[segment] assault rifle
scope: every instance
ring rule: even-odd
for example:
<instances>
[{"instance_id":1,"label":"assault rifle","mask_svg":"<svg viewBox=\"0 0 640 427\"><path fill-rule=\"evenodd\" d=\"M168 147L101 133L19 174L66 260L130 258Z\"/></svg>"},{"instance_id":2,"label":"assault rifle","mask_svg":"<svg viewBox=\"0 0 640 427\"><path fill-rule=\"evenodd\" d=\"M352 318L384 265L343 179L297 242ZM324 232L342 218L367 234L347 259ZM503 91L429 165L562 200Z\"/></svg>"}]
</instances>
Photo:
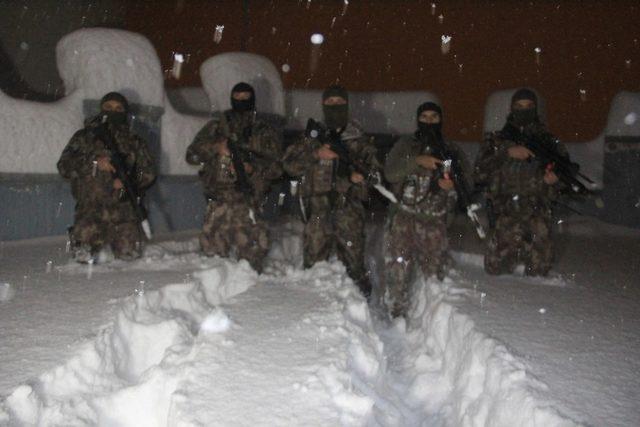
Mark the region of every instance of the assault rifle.
<instances>
[{"instance_id":1,"label":"assault rifle","mask_svg":"<svg viewBox=\"0 0 640 427\"><path fill-rule=\"evenodd\" d=\"M244 161L248 160L246 155L243 156L245 150L240 150L240 144L241 140L237 134L231 132L229 126L229 119L226 113L221 118L220 124L222 132L227 141L227 146L231 154L231 159L236 175L236 186L237 190L244 194L249 198L254 195L254 189L252 184L251 184L244 166ZM243 134L241 138L244 140L249 138L251 134L245 135Z\"/></svg>"},{"instance_id":2,"label":"assault rifle","mask_svg":"<svg viewBox=\"0 0 640 427\"><path fill-rule=\"evenodd\" d=\"M397 203L396 197L383 185L381 176L379 171L375 171L353 158L344 142L338 133L325 127L325 126L311 118L307 121L305 136L316 139L323 144L328 144L331 150L337 154L338 158L334 165L332 185L335 185L335 178L339 176L349 178L352 172L356 172L364 176L368 184L375 188L378 192L393 203Z\"/></svg>"},{"instance_id":3,"label":"assault rifle","mask_svg":"<svg viewBox=\"0 0 640 427\"><path fill-rule=\"evenodd\" d=\"M254 188L250 181L244 166L245 160L249 160L246 156L247 150L241 150L242 145L246 146L248 144L240 144L251 137L251 127L245 130L240 138L234 133L230 132L229 119L226 112L221 116L220 124L223 136L227 139L227 147L230 151L232 163L236 174L236 180L235 185L237 190L243 194L249 206L249 217L254 225L257 223L252 205L252 198L255 193Z\"/></svg>"},{"instance_id":4,"label":"assault rifle","mask_svg":"<svg viewBox=\"0 0 640 427\"><path fill-rule=\"evenodd\" d=\"M431 146L433 155L443 160L442 171L442 176L447 179L451 179L454 183L454 187L458 197L458 205L461 210L465 211L467 215L475 227L478 235L482 240L486 237L486 233L482 224L479 219L477 212L480 208L480 204L472 202L472 198L467 188L459 159L458 154L446 147L443 141L439 141Z\"/></svg>"},{"instance_id":5,"label":"assault rifle","mask_svg":"<svg viewBox=\"0 0 640 427\"><path fill-rule=\"evenodd\" d=\"M544 138L535 140L530 136L524 135L523 145L533 153L535 158L545 170L553 171L558 176L559 180L565 184L576 194L584 195L592 193L578 178L579 177L583 179L590 184L594 183L591 179L578 171L580 167L578 163L570 161L568 157L560 154L557 149L557 140L548 135Z\"/></svg>"},{"instance_id":6,"label":"assault rifle","mask_svg":"<svg viewBox=\"0 0 640 427\"><path fill-rule=\"evenodd\" d=\"M94 128L93 132L96 138L103 142L106 149L111 152L110 162L115 169L114 176L122 182L125 193L133 208L138 223L148 240L152 238L152 234L147 211L143 203L143 197L138 191L135 183L135 176L132 177L132 170L127 166L125 156L119 151L112 134L108 128L106 121L108 116L104 115L101 120L100 124Z\"/></svg>"}]
</instances>

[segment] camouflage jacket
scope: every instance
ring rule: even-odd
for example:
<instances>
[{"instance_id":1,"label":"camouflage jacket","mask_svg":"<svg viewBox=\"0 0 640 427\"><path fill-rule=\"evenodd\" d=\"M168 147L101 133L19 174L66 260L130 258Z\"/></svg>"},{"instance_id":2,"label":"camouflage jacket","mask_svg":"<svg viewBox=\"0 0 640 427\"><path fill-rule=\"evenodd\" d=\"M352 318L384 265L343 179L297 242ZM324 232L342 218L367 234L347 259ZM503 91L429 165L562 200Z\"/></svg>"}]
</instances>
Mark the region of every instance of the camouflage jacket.
<instances>
[{"instance_id":1,"label":"camouflage jacket","mask_svg":"<svg viewBox=\"0 0 640 427\"><path fill-rule=\"evenodd\" d=\"M508 155L508 148L522 143L523 133L508 122L502 130L488 134L477 158L474 171L474 178L477 185L485 188L486 196L493 201L495 208L499 209L508 205L528 206L533 208L542 206L549 207L551 201L557 198L558 192L563 186L560 182L553 185L547 185L543 180L545 169L534 159L521 160L512 158ZM560 154L568 158L568 153L564 145L558 141L539 123L534 123L524 132L535 141L552 140Z\"/></svg>"},{"instance_id":2,"label":"camouflage jacket","mask_svg":"<svg viewBox=\"0 0 640 427\"><path fill-rule=\"evenodd\" d=\"M307 197L328 194L334 190L350 198L363 201L368 199L368 187L365 183L355 184L350 181L350 174L336 174L334 184L334 163L341 160L321 160L315 157L315 153L323 144L316 138L305 136L287 148L283 160L283 166L286 172L293 177L299 178L301 183L300 193L302 197ZM365 135L359 125L351 121L341 135L341 139L349 153L350 158L362 169L367 169L368 174L381 171L382 167L376 157L376 147L369 137Z\"/></svg>"},{"instance_id":3,"label":"camouflage jacket","mask_svg":"<svg viewBox=\"0 0 640 427\"><path fill-rule=\"evenodd\" d=\"M416 164L416 156L432 153L432 148L414 135L403 137L396 142L387 157L384 169L386 179L391 183L393 191L400 204L399 208L407 212L430 218L438 218L443 217L454 208L457 197L455 190L445 191L438 186L436 180L440 178L439 172L427 169ZM443 142L450 151L460 153L456 146L449 142Z\"/></svg>"},{"instance_id":4,"label":"camouflage jacket","mask_svg":"<svg viewBox=\"0 0 640 427\"><path fill-rule=\"evenodd\" d=\"M57 168L62 177L71 181L72 194L79 203L91 203L106 204L126 200L124 192L120 191L114 191L113 186L114 177L112 173L98 170L95 162L97 158L104 156L111 157L112 153L106 148L104 142L98 139L95 133L96 127L100 125L99 118L95 117L87 120L85 127L75 133L65 148L57 164ZM129 169L128 173L140 194L155 181L154 163L145 141L130 131L128 126L121 126L115 127L107 125L119 152L124 158Z\"/></svg>"},{"instance_id":5,"label":"camouflage jacket","mask_svg":"<svg viewBox=\"0 0 640 427\"><path fill-rule=\"evenodd\" d=\"M229 110L215 116L200 130L187 150L186 160L189 164L202 166L199 173L205 189L205 194L209 197L219 199L228 199L237 198L239 193L236 187L237 177L231 157L218 155L215 151L215 143L226 138L231 143L236 144L243 161L251 166L252 172L247 174L256 198L268 191L270 183L282 175L281 156L281 134L276 128L254 112L241 114Z\"/></svg>"}]
</instances>

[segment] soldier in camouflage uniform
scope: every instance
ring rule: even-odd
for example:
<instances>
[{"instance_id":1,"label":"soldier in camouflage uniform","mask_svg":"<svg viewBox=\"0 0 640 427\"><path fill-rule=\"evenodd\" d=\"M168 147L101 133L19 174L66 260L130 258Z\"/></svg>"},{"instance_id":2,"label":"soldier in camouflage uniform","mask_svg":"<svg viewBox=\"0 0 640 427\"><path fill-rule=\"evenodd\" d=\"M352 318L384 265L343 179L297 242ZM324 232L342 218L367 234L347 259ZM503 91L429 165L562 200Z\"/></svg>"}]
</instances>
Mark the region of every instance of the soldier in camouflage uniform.
<instances>
[{"instance_id":1,"label":"soldier in camouflage uniform","mask_svg":"<svg viewBox=\"0 0 640 427\"><path fill-rule=\"evenodd\" d=\"M557 197L561 184L557 176L552 170L542 168L531 151L523 145L527 140L536 143L552 141L561 155L568 157L566 148L549 133L539 119L537 111L537 97L530 89L520 89L512 96L511 111L502 130L489 134L476 162L475 171L475 183L485 188L491 223L495 223L486 251L484 263L485 271L490 274L512 273L518 263L524 263L526 275L547 275L552 265L553 249L551 237L552 219L551 204Z\"/></svg>"},{"instance_id":2,"label":"soldier in camouflage uniform","mask_svg":"<svg viewBox=\"0 0 640 427\"><path fill-rule=\"evenodd\" d=\"M417 269L421 269L425 276L435 275L440 279L444 278L448 261L447 216L452 211L456 201L456 194L453 181L441 172L443 159L436 157L435 153L443 144L449 152L460 152L452 143L443 140L441 132L442 110L436 103L428 102L419 106L417 113L418 130L411 136L404 137L395 143L386 160L384 170L386 179L390 182L399 203L390 206L385 242L386 284L385 299L390 308L393 317L404 316L409 304L409 285Z\"/></svg>"},{"instance_id":3,"label":"soldier in camouflage uniform","mask_svg":"<svg viewBox=\"0 0 640 427\"><path fill-rule=\"evenodd\" d=\"M110 92L101 99L101 113L87 121L85 128L75 133L65 148L57 164L58 170L63 177L71 181L72 194L76 202L74 226L70 228L70 239L76 261L85 263L95 259L101 249L110 246L116 258L129 259L140 257L145 239L132 204L124 190L122 181L116 177L114 167L111 162L112 154L96 134L106 115L106 128L111 134L119 152L130 169L127 173L140 194L154 182L155 174L152 159L145 141L131 132L128 122L128 103L125 97L118 93Z\"/></svg>"},{"instance_id":4,"label":"soldier in camouflage uniform","mask_svg":"<svg viewBox=\"0 0 640 427\"><path fill-rule=\"evenodd\" d=\"M282 175L281 158L281 135L274 127L255 112L255 91L248 83L238 83L231 91L232 108L213 118L199 132L187 150L186 160L189 164L201 166L200 175L208 202L202 233L200 237L201 248L206 255L227 257L234 248L239 259L246 259L256 271L261 272L269 243L266 226L259 214L260 203L271 182ZM238 171L236 165L243 170Z\"/></svg>"},{"instance_id":5,"label":"soldier in camouflage uniform","mask_svg":"<svg viewBox=\"0 0 640 427\"><path fill-rule=\"evenodd\" d=\"M308 268L318 261L327 260L334 250L341 261L345 264L348 274L358 285L365 296L370 296L371 287L364 261L364 229L365 209L362 202L368 199L368 187L365 176L380 171L381 167L376 158L376 150L372 141L364 135L359 125L348 118L348 95L346 90L339 86L332 86L324 91L322 98L325 123L319 126L326 131L319 135L308 134L286 150L283 162L284 169L289 175L300 178L299 196L303 203L306 219L304 234L304 265ZM331 143L347 151L341 155L331 148Z\"/></svg>"}]
</instances>

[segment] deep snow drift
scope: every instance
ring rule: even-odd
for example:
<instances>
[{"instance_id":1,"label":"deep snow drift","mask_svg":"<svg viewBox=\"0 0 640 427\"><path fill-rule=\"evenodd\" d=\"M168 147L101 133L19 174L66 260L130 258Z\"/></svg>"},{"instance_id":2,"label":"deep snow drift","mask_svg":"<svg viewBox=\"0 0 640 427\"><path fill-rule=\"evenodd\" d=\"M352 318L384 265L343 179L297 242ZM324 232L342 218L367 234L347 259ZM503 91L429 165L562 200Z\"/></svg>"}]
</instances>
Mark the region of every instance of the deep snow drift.
<instances>
[{"instance_id":1,"label":"deep snow drift","mask_svg":"<svg viewBox=\"0 0 640 427\"><path fill-rule=\"evenodd\" d=\"M2 244L2 312L0 392L3 396L0 424L81 425L98 423L102 425L491 425L576 425L572 419L596 425L633 425L639 414L632 401L638 381L629 381L625 390L615 377L603 378L627 367L631 380L637 380L636 361L625 362L618 339L633 340L623 349L637 352L637 320L629 319L627 334L598 346L609 326L599 324L603 312L588 299L605 296L585 276L564 274L548 281L512 278L490 282L476 267L479 256L456 251L459 268L442 283L419 278L414 287L414 301L408 321L389 322L377 307L372 313L339 263L320 263L311 270L300 270L299 225L280 226L265 275L257 276L245 262L200 257L195 239L161 242L148 247L145 258L129 264L117 261L90 268L69 263L62 238ZM604 355L580 356L567 350L574 345L579 352L582 340L593 332L592 351L604 351L609 366L594 366ZM594 223L573 230L572 240L594 240ZM592 388L584 368L595 369L605 393ZM571 321L578 315L593 331L577 331ZM610 276L624 281L639 276L634 272ZM637 236L622 242L627 250L637 245ZM631 317L632 302L618 308ZM578 296L578 303L590 309L573 307L569 300Z\"/></svg>"}]
</instances>

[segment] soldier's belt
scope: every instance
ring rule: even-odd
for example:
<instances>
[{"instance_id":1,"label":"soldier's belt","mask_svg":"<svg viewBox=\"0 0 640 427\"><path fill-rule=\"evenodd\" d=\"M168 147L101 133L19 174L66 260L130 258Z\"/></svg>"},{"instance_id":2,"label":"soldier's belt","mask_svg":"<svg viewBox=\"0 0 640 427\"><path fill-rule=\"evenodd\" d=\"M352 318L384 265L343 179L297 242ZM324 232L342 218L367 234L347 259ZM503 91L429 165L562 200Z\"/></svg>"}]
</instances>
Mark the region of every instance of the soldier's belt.
<instances>
[{"instance_id":1,"label":"soldier's belt","mask_svg":"<svg viewBox=\"0 0 640 427\"><path fill-rule=\"evenodd\" d=\"M422 210L407 205L403 203L398 204L399 209L403 211L420 217L425 219L434 220L444 217L444 213L429 213Z\"/></svg>"}]
</instances>

